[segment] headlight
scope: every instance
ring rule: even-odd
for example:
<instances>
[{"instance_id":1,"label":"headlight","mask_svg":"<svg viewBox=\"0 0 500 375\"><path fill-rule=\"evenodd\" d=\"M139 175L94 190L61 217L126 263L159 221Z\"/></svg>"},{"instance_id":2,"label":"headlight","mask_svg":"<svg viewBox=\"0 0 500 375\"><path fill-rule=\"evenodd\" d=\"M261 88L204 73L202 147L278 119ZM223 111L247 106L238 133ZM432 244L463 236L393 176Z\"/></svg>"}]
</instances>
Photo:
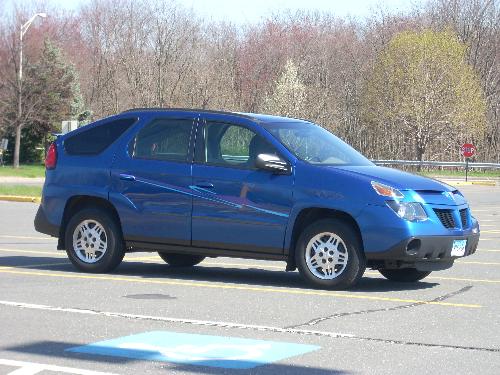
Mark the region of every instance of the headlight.
<instances>
[{"instance_id":1,"label":"headlight","mask_svg":"<svg viewBox=\"0 0 500 375\"><path fill-rule=\"evenodd\" d=\"M377 193L378 194L385 197L396 198L403 198L404 196L399 190L392 187L375 181L371 181L371 184L373 188Z\"/></svg>"},{"instance_id":2,"label":"headlight","mask_svg":"<svg viewBox=\"0 0 500 375\"><path fill-rule=\"evenodd\" d=\"M422 221L427 220L428 216L423 207L420 203L416 202L408 202L386 201L387 205L400 217L406 220L411 221Z\"/></svg>"}]
</instances>

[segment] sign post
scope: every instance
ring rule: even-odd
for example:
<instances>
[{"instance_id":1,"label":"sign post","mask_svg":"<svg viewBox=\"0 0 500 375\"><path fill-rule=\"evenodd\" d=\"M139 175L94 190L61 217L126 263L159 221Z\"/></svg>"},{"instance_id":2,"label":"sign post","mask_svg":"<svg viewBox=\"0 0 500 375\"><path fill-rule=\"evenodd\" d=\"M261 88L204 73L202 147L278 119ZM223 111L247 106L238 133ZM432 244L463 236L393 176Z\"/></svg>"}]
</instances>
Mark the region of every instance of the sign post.
<instances>
[{"instance_id":1,"label":"sign post","mask_svg":"<svg viewBox=\"0 0 500 375\"><path fill-rule=\"evenodd\" d=\"M8 146L8 139L4 138L0 140L0 166L3 166L4 164L3 159L3 155L6 150L7 150Z\"/></svg>"},{"instance_id":2,"label":"sign post","mask_svg":"<svg viewBox=\"0 0 500 375\"><path fill-rule=\"evenodd\" d=\"M469 158L473 156L476 152L476 148L473 144L469 143L466 143L461 146L461 150L462 154L465 158L466 167L465 170L465 181L469 180L468 179L468 168Z\"/></svg>"},{"instance_id":3,"label":"sign post","mask_svg":"<svg viewBox=\"0 0 500 375\"><path fill-rule=\"evenodd\" d=\"M62 133L63 134L65 134L78 128L78 121L62 121L62 127L61 125Z\"/></svg>"}]
</instances>

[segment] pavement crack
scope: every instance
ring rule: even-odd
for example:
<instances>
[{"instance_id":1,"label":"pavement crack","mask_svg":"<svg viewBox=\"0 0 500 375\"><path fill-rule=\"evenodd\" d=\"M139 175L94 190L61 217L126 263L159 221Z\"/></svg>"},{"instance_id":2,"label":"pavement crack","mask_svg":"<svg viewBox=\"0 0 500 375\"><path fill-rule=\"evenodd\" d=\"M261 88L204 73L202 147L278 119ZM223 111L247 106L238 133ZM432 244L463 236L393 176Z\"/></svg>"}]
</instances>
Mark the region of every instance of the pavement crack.
<instances>
[{"instance_id":1,"label":"pavement crack","mask_svg":"<svg viewBox=\"0 0 500 375\"><path fill-rule=\"evenodd\" d=\"M493 348L470 346L453 345L445 344L438 344L419 342L406 341L402 340L397 340L377 338L365 337L358 336L354 337L351 337L351 339L355 339L363 341L367 341L378 342L388 344L404 345L434 348L454 349L479 351L488 352L500 353L500 348Z\"/></svg>"},{"instance_id":2,"label":"pavement crack","mask_svg":"<svg viewBox=\"0 0 500 375\"><path fill-rule=\"evenodd\" d=\"M140 315L116 312L110 312L88 309L58 307L25 303L6 301L0 301L0 305L27 309L54 311L65 313L102 316L133 320L155 321L164 323L214 327L229 329L239 329L260 332L266 332L323 337L364 341L378 342L384 344L406 345L411 346L428 347L472 351L476 351L500 353L500 348L494 348L470 346L428 343L389 339L358 336L351 334L340 333L324 331L317 331L304 329L286 328L247 324L187 319L156 316ZM463 292L471 288L469 287L437 298L442 300Z\"/></svg>"},{"instance_id":3,"label":"pavement crack","mask_svg":"<svg viewBox=\"0 0 500 375\"><path fill-rule=\"evenodd\" d=\"M306 326L313 326L325 321L346 316L361 315L379 312L393 311L411 308L419 306L428 304L434 302L440 302L460 294L462 294L470 290L473 286L469 285L455 291L451 292L435 298L429 301L424 301L392 307L354 311L334 314L322 317L315 318L304 323L285 327L287 329L294 329Z\"/></svg>"}]
</instances>

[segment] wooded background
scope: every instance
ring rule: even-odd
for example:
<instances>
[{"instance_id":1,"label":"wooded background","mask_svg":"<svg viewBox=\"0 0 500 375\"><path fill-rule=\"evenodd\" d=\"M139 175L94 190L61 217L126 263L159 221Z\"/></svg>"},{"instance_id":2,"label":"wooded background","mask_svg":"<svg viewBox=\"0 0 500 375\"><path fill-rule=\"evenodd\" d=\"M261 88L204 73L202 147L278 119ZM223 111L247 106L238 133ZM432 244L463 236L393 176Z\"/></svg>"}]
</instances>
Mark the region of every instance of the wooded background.
<instances>
[{"instance_id":1,"label":"wooded background","mask_svg":"<svg viewBox=\"0 0 500 375\"><path fill-rule=\"evenodd\" d=\"M460 160L459 146L466 141L475 143L478 151L475 161L500 162L500 6L497 0L431 0L402 13L388 13L381 8L362 19L336 17L327 13L301 11L276 13L255 24L241 25L211 21L174 1L134 0L92 0L75 12L64 11L48 4L42 9L34 5L7 11L0 6L0 136L12 137L12 128L20 121L24 123L21 159L25 161L35 161L34 147L43 143L49 131L56 130L62 120L77 119L84 123L134 107L182 107L277 114L309 119L332 131L371 159ZM50 16L33 24L24 39L25 73L23 84L23 119L17 118L19 28L34 12L44 11Z\"/></svg>"}]
</instances>

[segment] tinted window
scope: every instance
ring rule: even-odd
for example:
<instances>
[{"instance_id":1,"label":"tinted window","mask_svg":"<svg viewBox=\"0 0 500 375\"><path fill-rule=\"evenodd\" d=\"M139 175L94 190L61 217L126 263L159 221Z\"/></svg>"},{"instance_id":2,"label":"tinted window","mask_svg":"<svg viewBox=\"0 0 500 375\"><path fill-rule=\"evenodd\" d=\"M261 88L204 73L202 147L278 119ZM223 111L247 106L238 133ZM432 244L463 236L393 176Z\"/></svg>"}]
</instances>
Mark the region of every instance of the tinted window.
<instances>
[{"instance_id":1,"label":"tinted window","mask_svg":"<svg viewBox=\"0 0 500 375\"><path fill-rule=\"evenodd\" d=\"M235 166L249 168L254 168L257 155L261 153L276 154L274 147L269 144L266 140L252 131L245 127L236 125L210 122L202 128L202 133L197 146L197 161L204 162L209 164Z\"/></svg>"},{"instance_id":2,"label":"tinted window","mask_svg":"<svg viewBox=\"0 0 500 375\"><path fill-rule=\"evenodd\" d=\"M150 123L140 130L136 137L133 145L132 156L136 158L152 159L157 160L187 161L188 155L190 137L193 120L186 119L175 120L177 119L157 119Z\"/></svg>"},{"instance_id":3,"label":"tinted window","mask_svg":"<svg viewBox=\"0 0 500 375\"><path fill-rule=\"evenodd\" d=\"M121 119L109 122L103 124L84 131L65 140L64 143L64 147L67 153L71 155L93 155L101 153L125 132L132 125L137 121L133 118L129 118L127 119Z\"/></svg>"}]
</instances>

